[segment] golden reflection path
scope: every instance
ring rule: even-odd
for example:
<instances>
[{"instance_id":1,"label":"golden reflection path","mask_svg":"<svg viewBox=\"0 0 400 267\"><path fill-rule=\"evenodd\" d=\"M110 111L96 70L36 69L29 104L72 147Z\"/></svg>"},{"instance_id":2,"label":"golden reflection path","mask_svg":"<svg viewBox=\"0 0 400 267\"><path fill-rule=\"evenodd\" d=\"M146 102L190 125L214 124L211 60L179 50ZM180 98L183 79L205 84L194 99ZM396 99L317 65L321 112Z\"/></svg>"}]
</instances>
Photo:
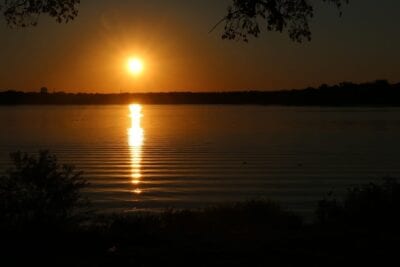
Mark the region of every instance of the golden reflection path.
<instances>
[{"instance_id":1,"label":"golden reflection path","mask_svg":"<svg viewBox=\"0 0 400 267\"><path fill-rule=\"evenodd\" d=\"M141 120L143 116L142 113L142 106L138 104L133 104L129 106L131 126L128 130L128 143L130 148L131 160L131 181L135 188L132 192L136 194L141 194L142 192L139 187L142 175L141 174L142 149L144 139L144 131L141 125Z\"/></svg>"}]
</instances>

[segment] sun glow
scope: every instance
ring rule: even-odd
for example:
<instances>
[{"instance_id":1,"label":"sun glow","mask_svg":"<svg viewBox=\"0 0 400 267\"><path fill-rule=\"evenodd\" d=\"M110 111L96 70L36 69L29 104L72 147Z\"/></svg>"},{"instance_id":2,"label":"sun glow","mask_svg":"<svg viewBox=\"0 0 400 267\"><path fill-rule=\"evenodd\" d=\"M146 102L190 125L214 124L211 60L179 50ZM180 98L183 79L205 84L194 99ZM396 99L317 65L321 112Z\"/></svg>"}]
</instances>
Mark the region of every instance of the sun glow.
<instances>
[{"instance_id":1,"label":"sun glow","mask_svg":"<svg viewBox=\"0 0 400 267\"><path fill-rule=\"evenodd\" d=\"M129 72L134 75L138 75L142 73L144 68L143 61L138 58L132 58L128 59L127 67Z\"/></svg>"},{"instance_id":2,"label":"sun glow","mask_svg":"<svg viewBox=\"0 0 400 267\"><path fill-rule=\"evenodd\" d=\"M142 109L141 105L133 104L129 106L130 115L129 115L131 122L131 126L128 130L128 143L130 148L131 154L131 182L136 186L140 185L141 173L141 161L142 147L144 140L144 131L142 127L141 128ZM140 194L142 191L138 188L132 191L136 194Z\"/></svg>"}]
</instances>

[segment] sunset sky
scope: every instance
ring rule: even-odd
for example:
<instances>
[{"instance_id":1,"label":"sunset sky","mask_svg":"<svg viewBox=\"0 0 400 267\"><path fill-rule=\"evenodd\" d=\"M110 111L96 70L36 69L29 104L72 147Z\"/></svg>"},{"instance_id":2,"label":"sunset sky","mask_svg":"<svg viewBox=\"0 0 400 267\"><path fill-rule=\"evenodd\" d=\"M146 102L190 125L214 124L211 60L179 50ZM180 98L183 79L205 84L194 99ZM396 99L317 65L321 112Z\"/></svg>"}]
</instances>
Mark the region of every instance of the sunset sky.
<instances>
[{"instance_id":1,"label":"sunset sky","mask_svg":"<svg viewBox=\"0 0 400 267\"><path fill-rule=\"evenodd\" d=\"M312 22L313 40L302 44L292 43L287 34L264 33L261 38L253 39L248 43L221 40L222 26L211 33L208 32L226 12L230 0L95 0L82 0L79 16L72 23L59 25L47 17L42 17L37 27L21 29L10 29L0 20L0 90L12 89L37 92L41 86L46 86L52 91L117 93L121 92L263 90L286 89L337 83L344 81L362 82L378 79L387 79L393 82L400 82L400 51L399 18L400 0L351 0L349 6L345 7L343 17L339 19L337 10L331 5L317 4L316 15ZM140 74L132 75L127 66L130 58L140 58L144 66Z\"/></svg>"}]
</instances>

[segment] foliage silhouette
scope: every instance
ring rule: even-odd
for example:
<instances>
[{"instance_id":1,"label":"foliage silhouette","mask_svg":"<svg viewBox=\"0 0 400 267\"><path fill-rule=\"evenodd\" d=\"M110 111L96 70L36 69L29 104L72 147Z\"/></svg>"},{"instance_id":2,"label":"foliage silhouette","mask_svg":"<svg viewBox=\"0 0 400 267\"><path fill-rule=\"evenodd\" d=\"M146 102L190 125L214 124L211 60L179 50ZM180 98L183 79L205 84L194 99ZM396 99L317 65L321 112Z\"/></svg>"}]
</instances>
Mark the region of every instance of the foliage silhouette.
<instances>
[{"instance_id":1,"label":"foliage silhouette","mask_svg":"<svg viewBox=\"0 0 400 267\"><path fill-rule=\"evenodd\" d=\"M311 31L309 25L309 21L314 15L313 3L306 0L232 0L232 4L228 6L227 14L211 31L222 23L225 23L222 39L233 39L247 41L249 36L257 37L261 32L261 25L265 24L267 31L276 31L280 32L287 30L290 38L294 41L300 42L306 39L311 40ZM23 27L37 25L39 16L45 14L55 18L58 23L67 22L74 19L78 14L78 6L81 0L2 0L3 3L0 2L0 9L8 25L12 26ZM322 2L331 3L340 9L344 3L348 3L349 0L322 0Z\"/></svg>"},{"instance_id":2,"label":"foliage silhouette","mask_svg":"<svg viewBox=\"0 0 400 267\"><path fill-rule=\"evenodd\" d=\"M47 151L40 151L38 156L31 155L24 153L18 152L10 154L15 166L7 171L6 175L0 177L0 222L6 226L21 227L36 225L52 225L65 224L81 215L80 212L88 203L81 194L80 190L88 184L82 177L82 173L75 171L73 166L67 165L60 165L57 160L56 156L51 154Z\"/></svg>"},{"instance_id":3,"label":"foliage silhouette","mask_svg":"<svg viewBox=\"0 0 400 267\"><path fill-rule=\"evenodd\" d=\"M400 222L400 184L394 178L385 178L382 184L371 183L359 186L350 187L343 201L339 201L334 198L332 194L318 202L317 214L318 222L325 225L339 225L357 228L361 226L369 228L397 228Z\"/></svg>"},{"instance_id":4,"label":"foliage silhouette","mask_svg":"<svg viewBox=\"0 0 400 267\"><path fill-rule=\"evenodd\" d=\"M224 30L222 37L223 39L248 41L249 36L258 37L261 32L262 26L265 25L266 30L280 32L287 30L289 36L293 41L302 42L304 39L311 40L311 32L309 24L309 20L314 16L314 5L311 1L297 0L233 0L233 2L228 8L228 13L216 26L221 23L225 23ZM347 0L322 0L323 2L332 3L340 10L343 4L350 2Z\"/></svg>"},{"instance_id":5,"label":"foliage silhouette","mask_svg":"<svg viewBox=\"0 0 400 267\"><path fill-rule=\"evenodd\" d=\"M2 12L7 24L12 27L24 27L37 25L40 15L45 14L54 18L59 23L72 21L78 14L78 6L81 0L1 0L0 5L0 12Z\"/></svg>"}]
</instances>

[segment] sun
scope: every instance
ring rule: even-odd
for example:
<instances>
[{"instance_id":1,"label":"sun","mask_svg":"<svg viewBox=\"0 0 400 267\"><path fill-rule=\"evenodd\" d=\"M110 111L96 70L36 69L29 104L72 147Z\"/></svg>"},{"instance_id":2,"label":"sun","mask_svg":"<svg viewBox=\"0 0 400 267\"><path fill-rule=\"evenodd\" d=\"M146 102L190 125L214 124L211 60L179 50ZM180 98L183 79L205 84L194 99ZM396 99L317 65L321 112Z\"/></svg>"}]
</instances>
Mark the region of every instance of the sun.
<instances>
[{"instance_id":1,"label":"sun","mask_svg":"<svg viewBox=\"0 0 400 267\"><path fill-rule=\"evenodd\" d=\"M144 68L142 60L138 58L132 58L128 59L127 67L129 72L134 75L138 75L142 73Z\"/></svg>"}]
</instances>

